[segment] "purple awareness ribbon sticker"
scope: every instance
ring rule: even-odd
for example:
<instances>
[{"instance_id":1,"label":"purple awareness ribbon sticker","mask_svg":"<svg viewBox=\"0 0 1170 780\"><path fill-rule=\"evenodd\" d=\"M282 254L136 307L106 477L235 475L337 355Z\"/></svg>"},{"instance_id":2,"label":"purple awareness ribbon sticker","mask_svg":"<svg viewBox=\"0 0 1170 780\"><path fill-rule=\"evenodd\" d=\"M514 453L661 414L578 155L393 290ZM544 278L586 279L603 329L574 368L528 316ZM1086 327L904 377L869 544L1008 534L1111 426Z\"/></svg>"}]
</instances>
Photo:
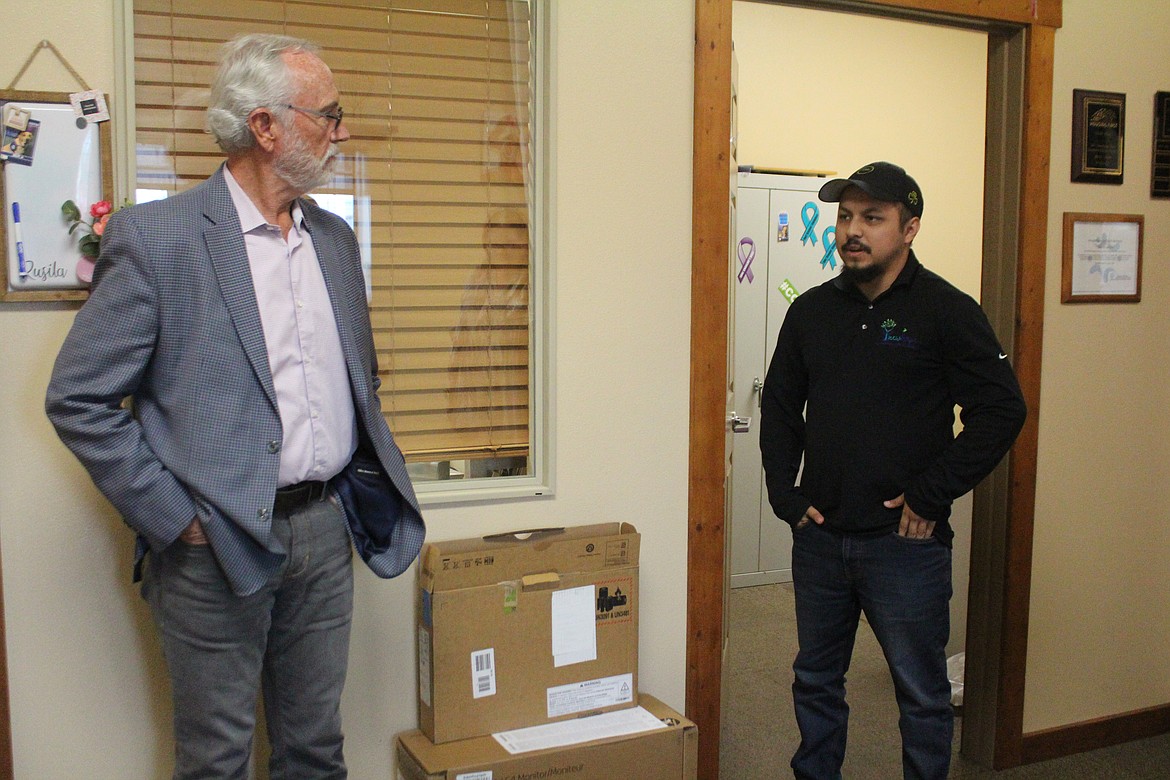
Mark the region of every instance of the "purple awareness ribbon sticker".
<instances>
[{"instance_id":1,"label":"purple awareness ribbon sticker","mask_svg":"<svg viewBox=\"0 0 1170 780\"><path fill-rule=\"evenodd\" d=\"M737 250L737 254L740 266L737 276L739 282L742 283L746 277L749 284L754 282L754 272L750 269L756 253L754 242L750 237L745 237L740 240Z\"/></svg>"}]
</instances>

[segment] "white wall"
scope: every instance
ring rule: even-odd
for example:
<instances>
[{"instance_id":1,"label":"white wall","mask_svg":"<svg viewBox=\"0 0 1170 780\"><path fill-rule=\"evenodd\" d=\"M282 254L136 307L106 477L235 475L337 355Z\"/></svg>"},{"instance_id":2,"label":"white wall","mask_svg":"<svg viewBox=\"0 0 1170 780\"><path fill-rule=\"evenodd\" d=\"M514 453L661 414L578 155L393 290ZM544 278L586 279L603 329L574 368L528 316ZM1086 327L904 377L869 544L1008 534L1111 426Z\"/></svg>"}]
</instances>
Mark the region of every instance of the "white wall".
<instances>
[{"instance_id":1,"label":"white wall","mask_svg":"<svg viewBox=\"0 0 1170 780\"><path fill-rule=\"evenodd\" d=\"M739 68L739 163L759 166L832 171L844 177L868 162L885 159L904 166L920 184L925 200L922 228L913 246L922 263L978 299L982 261L983 168L985 143L987 38L984 33L857 15L737 0L733 4L733 35ZM956 532L953 560L952 630L948 653L960 652L965 647L972 502L969 494L956 501L951 519ZM865 46L847 44L864 40Z\"/></svg>"},{"instance_id":2,"label":"white wall","mask_svg":"<svg viewBox=\"0 0 1170 780\"><path fill-rule=\"evenodd\" d=\"M693 3L687 0L634 3L607 1L556 4L556 161L555 373L557 494L551 498L431 507L425 510L431 538L456 538L531 526L629 520L642 531L641 687L679 709L684 708L688 445ZM132 538L43 420L42 400L53 358L76 308L59 304L0 304L0 530L16 776L22 780L116 780L169 777L169 693L148 613L129 580ZM379 581L359 566L350 676L343 704L351 777L391 777L393 734L416 725L413 620L414 571L392 582ZM113 1L54 0L47 12L29 13L26 5L0 0L8 25L0 52L0 74L14 74L40 39L51 39L93 87L113 91ZM67 72L44 50L19 87L67 92L76 88Z\"/></svg>"}]
</instances>

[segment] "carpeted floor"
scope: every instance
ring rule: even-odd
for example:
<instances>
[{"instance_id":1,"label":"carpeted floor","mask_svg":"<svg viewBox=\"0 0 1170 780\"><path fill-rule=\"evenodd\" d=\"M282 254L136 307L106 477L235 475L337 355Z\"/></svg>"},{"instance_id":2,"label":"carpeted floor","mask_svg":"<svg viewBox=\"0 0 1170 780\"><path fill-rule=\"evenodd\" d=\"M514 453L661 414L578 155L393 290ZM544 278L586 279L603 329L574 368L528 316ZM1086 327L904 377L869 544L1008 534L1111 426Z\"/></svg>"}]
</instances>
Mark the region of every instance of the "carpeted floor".
<instances>
[{"instance_id":1,"label":"carpeted floor","mask_svg":"<svg viewBox=\"0 0 1170 780\"><path fill-rule=\"evenodd\" d=\"M759 780L789 777L788 762L799 741L792 710L791 689L791 663L797 649L791 584L738 588L731 592L729 649L725 673L720 776L725 780ZM848 747L843 776L859 780L896 780L901 777L900 746L897 724L898 714L889 673L875 637L862 621L846 686L851 709ZM951 777L970 780L1162 780L1170 777L1170 734L1000 772L983 769L957 755L962 719L958 718Z\"/></svg>"}]
</instances>

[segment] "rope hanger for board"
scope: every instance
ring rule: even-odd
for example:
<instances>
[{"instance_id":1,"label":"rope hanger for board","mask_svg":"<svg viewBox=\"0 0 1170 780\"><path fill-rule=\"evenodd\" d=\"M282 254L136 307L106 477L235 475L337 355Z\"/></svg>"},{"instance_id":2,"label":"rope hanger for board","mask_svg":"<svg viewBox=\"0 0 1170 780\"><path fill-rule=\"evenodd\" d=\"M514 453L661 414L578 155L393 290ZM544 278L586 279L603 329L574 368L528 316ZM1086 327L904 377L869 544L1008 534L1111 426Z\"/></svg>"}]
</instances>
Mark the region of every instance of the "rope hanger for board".
<instances>
[{"instance_id":1,"label":"rope hanger for board","mask_svg":"<svg viewBox=\"0 0 1170 780\"><path fill-rule=\"evenodd\" d=\"M19 80L25 73L37 55L43 49L49 49L82 87L86 91L90 90L89 85L64 57L53 43L45 39L36 45L13 80L8 86L6 90L14 90Z\"/></svg>"}]
</instances>

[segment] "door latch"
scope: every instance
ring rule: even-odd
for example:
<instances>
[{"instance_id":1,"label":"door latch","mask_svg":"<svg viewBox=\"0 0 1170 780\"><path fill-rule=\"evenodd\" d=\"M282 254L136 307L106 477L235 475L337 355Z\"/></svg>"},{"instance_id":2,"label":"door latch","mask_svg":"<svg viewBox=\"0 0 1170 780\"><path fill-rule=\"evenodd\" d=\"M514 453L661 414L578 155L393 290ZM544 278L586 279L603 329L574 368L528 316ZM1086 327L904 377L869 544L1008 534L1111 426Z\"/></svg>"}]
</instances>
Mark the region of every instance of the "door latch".
<instances>
[{"instance_id":1,"label":"door latch","mask_svg":"<svg viewBox=\"0 0 1170 780\"><path fill-rule=\"evenodd\" d=\"M751 417L740 417L737 413L733 412L728 415L728 422L733 433L745 433L750 431L751 421Z\"/></svg>"}]
</instances>

